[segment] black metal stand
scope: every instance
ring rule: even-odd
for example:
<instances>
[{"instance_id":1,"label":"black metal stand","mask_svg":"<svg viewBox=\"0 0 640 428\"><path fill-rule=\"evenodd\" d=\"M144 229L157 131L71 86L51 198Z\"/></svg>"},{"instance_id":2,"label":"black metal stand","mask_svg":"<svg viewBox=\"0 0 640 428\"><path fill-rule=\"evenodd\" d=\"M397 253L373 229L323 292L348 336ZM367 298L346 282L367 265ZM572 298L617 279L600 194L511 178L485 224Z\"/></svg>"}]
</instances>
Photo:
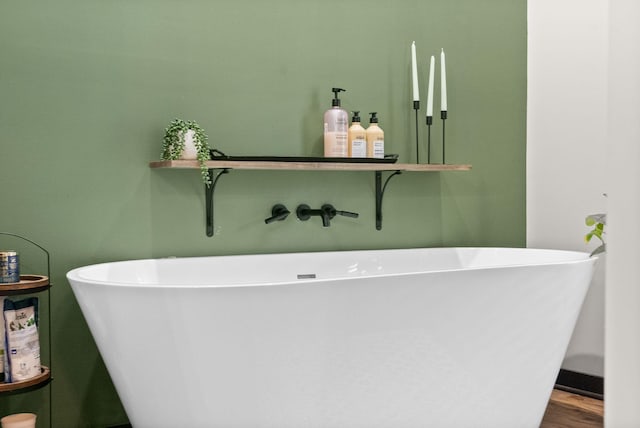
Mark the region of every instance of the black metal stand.
<instances>
[{"instance_id":1,"label":"black metal stand","mask_svg":"<svg viewBox=\"0 0 640 428\"><path fill-rule=\"evenodd\" d=\"M446 111L441 111L441 116L443 128L442 135L442 164L445 164L445 125L447 117L447 111L445 110Z\"/></svg>"},{"instance_id":2,"label":"black metal stand","mask_svg":"<svg viewBox=\"0 0 640 428\"><path fill-rule=\"evenodd\" d=\"M376 230L382 230L382 201L386 187L390 179L395 176L401 174L401 171L396 171L391 174L385 181L384 185L382 185L382 171L375 171L375 206L376 214L375 212L376 222Z\"/></svg>"},{"instance_id":3,"label":"black metal stand","mask_svg":"<svg viewBox=\"0 0 640 428\"><path fill-rule=\"evenodd\" d=\"M426 121L428 133L427 140L427 163L430 164L431 162L430 152L431 144L431 126L433 122L433 116L426 116Z\"/></svg>"},{"instance_id":4,"label":"black metal stand","mask_svg":"<svg viewBox=\"0 0 640 428\"><path fill-rule=\"evenodd\" d=\"M214 234L214 209L213 198L216 185L220 177L224 174L228 173L230 169L226 168L219 170L216 174L216 169L211 169L207 170L209 171L209 176L213 178L211 184L205 187L205 197L206 219L206 235L211 238Z\"/></svg>"},{"instance_id":5,"label":"black metal stand","mask_svg":"<svg viewBox=\"0 0 640 428\"><path fill-rule=\"evenodd\" d=\"M53 413L52 388L51 383L53 379L52 375L53 371L52 338L51 315L51 296L50 289L52 282L50 264L50 253L43 247L37 243L23 236L17 234L6 232L0 232L0 235L10 236L18 238L31 244L43 251L46 256L47 272L48 284L46 285L47 297L48 323L48 337L49 367L50 375L47 381L22 390L17 390L9 394L29 391L49 385L49 427L53 427ZM31 292L39 292L45 290L37 288L39 289L32 289ZM24 294L22 291L18 294Z\"/></svg>"},{"instance_id":6,"label":"black metal stand","mask_svg":"<svg viewBox=\"0 0 640 428\"><path fill-rule=\"evenodd\" d=\"M415 111L415 123L416 145L416 164L420 163L419 160L419 134L418 117L418 113L420 105L420 101L415 101L414 99L413 104L413 108Z\"/></svg>"}]
</instances>

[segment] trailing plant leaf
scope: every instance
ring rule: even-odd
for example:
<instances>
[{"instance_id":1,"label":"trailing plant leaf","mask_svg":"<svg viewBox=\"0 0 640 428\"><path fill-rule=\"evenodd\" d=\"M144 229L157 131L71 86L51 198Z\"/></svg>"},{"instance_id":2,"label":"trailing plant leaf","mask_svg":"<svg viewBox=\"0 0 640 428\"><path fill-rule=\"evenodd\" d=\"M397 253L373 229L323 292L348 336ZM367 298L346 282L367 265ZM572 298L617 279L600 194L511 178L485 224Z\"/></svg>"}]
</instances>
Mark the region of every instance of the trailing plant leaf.
<instances>
[{"instance_id":1,"label":"trailing plant leaf","mask_svg":"<svg viewBox=\"0 0 640 428\"><path fill-rule=\"evenodd\" d=\"M606 224L606 214L592 214L588 216L587 216L585 220L585 222L587 226L592 226L599 223Z\"/></svg>"},{"instance_id":2,"label":"trailing plant leaf","mask_svg":"<svg viewBox=\"0 0 640 428\"><path fill-rule=\"evenodd\" d=\"M606 214L593 214L585 217L585 223L587 226L592 227L592 230L588 232L585 236L585 242L588 243L595 237L601 241L601 245L596 248L590 255L593 256L602 253L606 251L606 244L604 240L604 227L606 224Z\"/></svg>"},{"instance_id":3,"label":"trailing plant leaf","mask_svg":"<svg viewBox=\"0 0 640 428\"><path fill-rule=\"evenodd\" d=\"M165 135L163 141L163 147L161 157L164 160L176 160L180 158L184 150L184 137L186 132L190 130L194 131L193 141L197 151L197 160L199 160L202 179L206 186L211 185L211 178L206 163L210 158L210 150L207 141L208 137L200 126L194 121L185 121L181 119L174 119L165 130Z\"/></svg>"}]
</instances>

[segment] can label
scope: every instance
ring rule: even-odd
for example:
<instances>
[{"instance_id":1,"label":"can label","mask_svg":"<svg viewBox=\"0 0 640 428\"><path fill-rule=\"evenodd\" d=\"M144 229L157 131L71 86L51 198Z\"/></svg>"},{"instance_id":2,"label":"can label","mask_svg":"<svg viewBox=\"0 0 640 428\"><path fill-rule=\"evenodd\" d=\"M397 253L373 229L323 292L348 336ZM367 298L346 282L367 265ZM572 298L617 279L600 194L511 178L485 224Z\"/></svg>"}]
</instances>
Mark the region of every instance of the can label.
<instances>
[{"instance_id":1,"label":"can label","mask_svg":"<svg viewBox=\"0 0 640 428\"><path fill-rule=\"evenodd\" d=\"M20 282L19 263L19 257L17 253L13 251L0 251L0 283L15 283Z\"/></svg>"}]
</instances>

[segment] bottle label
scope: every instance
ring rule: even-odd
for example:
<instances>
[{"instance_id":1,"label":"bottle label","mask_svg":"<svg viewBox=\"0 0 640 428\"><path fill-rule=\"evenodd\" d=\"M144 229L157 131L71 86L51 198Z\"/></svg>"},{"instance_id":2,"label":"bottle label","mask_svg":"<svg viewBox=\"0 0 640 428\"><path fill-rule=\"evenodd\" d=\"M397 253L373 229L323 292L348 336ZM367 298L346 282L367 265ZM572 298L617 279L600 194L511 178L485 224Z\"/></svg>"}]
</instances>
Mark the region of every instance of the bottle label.
<instances>
[{"instance_id":1,"label":"bottle label","mask_svg":"<svg viewBox=\"0 0 640 428\"><path fill-rule=\"evenodd\" d=\"M348 153L347 148L347 132L325 132L324 137L324 157L347 157Z\"/></svg>"},{"instance_id":2,"label":"bottle label","mask_svg":"<svg viewBox=\"0 0 640 428\"><path fill-rule=\"evenodd\" d=\"M376 158L384 158L384 139L376 139L373 143L373 157Z\"/></svg>"},{"instance_id":3,"label":"bottle label","mask_svg":"<svg viewBox=\"0 0 640 428\"><path fill-rule=\"evenodd\" d=\"M354 158L365 158L367 154L366 151L367 146L366 141L365 139L359 139L357 138L351 141L351 157Z\"/></svg>"}]
</instances>

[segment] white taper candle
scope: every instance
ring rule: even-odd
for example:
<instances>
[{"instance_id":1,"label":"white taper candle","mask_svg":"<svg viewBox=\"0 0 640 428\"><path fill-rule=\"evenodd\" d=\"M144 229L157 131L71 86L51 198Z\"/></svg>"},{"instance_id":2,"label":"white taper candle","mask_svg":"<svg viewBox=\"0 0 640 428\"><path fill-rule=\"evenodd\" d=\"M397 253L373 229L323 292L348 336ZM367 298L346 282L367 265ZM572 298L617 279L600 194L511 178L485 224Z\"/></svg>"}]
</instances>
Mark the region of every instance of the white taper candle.
<instances>
[{"instance_id":1,"label":"white taper candle","mask_svg":"<svg viewBox=\"0 0 640 428\"><path fill-rule=\"evenodd\" d=\"M416 52L415 41L411 44L412 66L412 77L413 101L419 101L418 75L417 69Z\"/></svg>"},{"instance_id":2,"label":"white taper candle","mask_svg":"<svg viewBox=\"0 0 640 428\"><path fill-rule=\"evenodd\" d=\"M442 47L441 56L441 111L447 111L447 93L446 78L445 55L443 48Z\"/></svg>"},{"instance_id":3,"label":"white taper candle","mask_svg":"<svg viewBox=\"0 0 640 428\"><path fill-rule=\"evenodd\" d=\"M426 116L433 116L433 102L434 80L435 57L432 55L430 58L430 64L429 73L428 86L427 109Z\"/></svg>"}]
</instances>

